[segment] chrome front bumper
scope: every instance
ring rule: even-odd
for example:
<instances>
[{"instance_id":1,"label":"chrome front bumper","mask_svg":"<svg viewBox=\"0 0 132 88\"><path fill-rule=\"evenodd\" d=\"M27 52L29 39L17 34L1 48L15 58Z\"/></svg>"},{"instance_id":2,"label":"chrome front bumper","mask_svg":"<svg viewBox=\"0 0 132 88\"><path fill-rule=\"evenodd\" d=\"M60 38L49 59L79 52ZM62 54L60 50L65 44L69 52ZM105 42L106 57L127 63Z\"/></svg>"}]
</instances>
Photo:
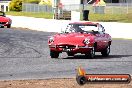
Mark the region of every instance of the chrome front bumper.
<instances>
[{"instance_id":1,"label":"chrome front bumper","mask_svg":"<svg viewBox=\"0 0 132 88\"><path fill-rule=\"evenodd\" d=\"M49 45L50 48L56 48L69 49L76 49L89 48L94 48L90 46L85 45L87 46L81 46L75 45L77 46L71 45Z\"/></svg>"}]
</instances>

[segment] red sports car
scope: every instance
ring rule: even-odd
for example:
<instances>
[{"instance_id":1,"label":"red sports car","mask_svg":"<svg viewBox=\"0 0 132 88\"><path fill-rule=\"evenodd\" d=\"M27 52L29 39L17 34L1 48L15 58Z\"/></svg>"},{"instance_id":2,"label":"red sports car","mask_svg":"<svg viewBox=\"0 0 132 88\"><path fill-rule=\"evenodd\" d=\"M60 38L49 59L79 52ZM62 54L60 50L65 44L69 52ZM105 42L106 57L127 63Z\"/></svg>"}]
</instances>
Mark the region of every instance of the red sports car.
<instances>
[{"instance_id":1,"label":"red sports car","mask_svg":"<svg viewBox=\"0 0 132 88\"><path fill-rule=\"evenodd\" d=\"M11 26L12 20L10 18L6 17L4 12L0 11L0 27L3 28L5 27L3 26L7 26L7 28L10 28Z\"/></svg>"},{"instance_id":2,"label":"red sports car","mask_svg":"<svg viewBox=\"0 0 132 88\"><path fill-rule=\"evenodd\" d=\"M89 22L75 22L68 24L68 25L65 31L62 33L57 34L53 36L48 39L48 43L50 50L50 54L51 58L58 58L60 53L65 52L66 52L68 56L73 56L78 53L84 54L89 57L92 58L94 58L95 54L95 52L101 52L102 56L109 56L110 51L110 47L112 40L110 35L106 33L104 28L101 24L97 23Z\"/></svg>"}]
</instances>

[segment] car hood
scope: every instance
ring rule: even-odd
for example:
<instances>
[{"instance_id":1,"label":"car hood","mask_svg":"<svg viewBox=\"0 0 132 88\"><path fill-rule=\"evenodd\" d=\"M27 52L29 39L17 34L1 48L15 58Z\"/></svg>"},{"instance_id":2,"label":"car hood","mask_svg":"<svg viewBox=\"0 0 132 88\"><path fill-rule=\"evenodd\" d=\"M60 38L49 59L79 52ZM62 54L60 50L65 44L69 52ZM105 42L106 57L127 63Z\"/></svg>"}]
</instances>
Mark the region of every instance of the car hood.
<instances>
[{"instance_id":1,"label":"car hood","mask_svg":"<svg viewBox=\"0 0 132 88\"><path fill-rule=\"evenodd\" d=\"M5 22L9 21L9 18L7 17L0 16L0 22Z\"/></svg>"},{"instance_id":2,"label":"car hood","mask_svg":"<svg viewBox=\"0 0 132 88\"><path fill-rule=\"evenodd\" d=\"M67 34L58 34L54 36L54 44L59 45L67 45L65 44L70 45L84 45L83 41L85 40L83 39L89 38L91 43L92 41L93 43L94 37L94 35L93 34L79 33L71 33Z\"/></svg>"}]
</instances>

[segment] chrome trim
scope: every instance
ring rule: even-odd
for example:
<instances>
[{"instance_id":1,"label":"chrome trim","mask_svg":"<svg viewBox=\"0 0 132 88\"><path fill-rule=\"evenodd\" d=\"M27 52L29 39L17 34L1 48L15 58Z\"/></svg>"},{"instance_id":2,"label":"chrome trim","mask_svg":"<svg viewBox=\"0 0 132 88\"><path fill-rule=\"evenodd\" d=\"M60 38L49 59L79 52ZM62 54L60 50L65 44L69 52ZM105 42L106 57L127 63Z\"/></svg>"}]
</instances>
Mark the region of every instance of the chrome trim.
<instances>
[{"instance_id":1,"label":"chrome trim","mask_svg":"<svg viewBox=\"0 0 132 88\"><path fill-rule=\"evenodd\" d=\"M81 48L92 48L94 47L89 47L83 46L85 47L78 47Z\"/></svg>"},{"instance_id":2,"label":"chrome trim","mask_svg":"<svg viewBox=\"0 0 132 88\"><path fill-rule=\"evenodd\" d=\"M81 46L75 45L77 46L68 48L68 46L63 46L51 45L49 43L49 47L52 48L60 48L64 49L65 48L66 49L74 49L87 48L92 48L94 47L85 46ZM64 47L64 48L63 48L63 47Z\"/></svg>"},{"instance_id":3,"label":"chrome trim","mask_svg":"<svg viewBox=\"0 0 132 88\"><path fill-rule=\"evenodd\" d=\"M79 49L77 48L80 46L76 45L75 49Z\"/></svg>"},{"instance_id":4,"label":"chrome trim","mask_svg":"<svg viewBox=\"0 0 132 88\"><path fill-rule=\"evenodd\" d=\"M51 48L56 48L56 46L48 46Z\"/></svg>"}]
</instances>

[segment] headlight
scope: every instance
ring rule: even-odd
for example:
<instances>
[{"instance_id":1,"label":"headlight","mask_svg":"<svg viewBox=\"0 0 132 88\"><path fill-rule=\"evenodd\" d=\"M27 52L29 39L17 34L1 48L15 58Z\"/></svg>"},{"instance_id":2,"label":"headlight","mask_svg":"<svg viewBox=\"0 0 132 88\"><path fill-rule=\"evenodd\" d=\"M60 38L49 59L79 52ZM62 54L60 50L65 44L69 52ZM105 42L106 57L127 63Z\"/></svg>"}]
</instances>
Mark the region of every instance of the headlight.
<instances>
[{"instance_id":1,"label":"headlight","mask_svg":"<svg viewBox=\"0 0 132 88\"><path fill-rule=\"evenodd\" d=\"M12 22L12 20L7 20L9 21L5 23L7 24L11 24Z\"/></svg>"},{"instance_id":2,"label":"headlight","mask_svg":"<svg viewBox=\"0 0 132 88\"><path fill-rule=\"evenodd\" d=\"M49 43L54 42L54 37L50 37L49 42L51 42Z\"/></svg>"},{"instance_id":3,"label":"headlight","mask_svg":"<svg viewBox=\"0 0 132 88\"><path fill-rule=\"evenodd\" d=\"M86 39L82 42L85 44L89 44L90 43L90 39L88 38L84 38Z\"/></svg>"},{"instance_id":4,"label":"headlight","mask_svg":"<svg viewBox=\"0 0 132 88\"><path fill-rule=\"evenodd\" d=\"M9 24L9 22L6 22L6 24Z\"/></svg>"}]
</instances>

